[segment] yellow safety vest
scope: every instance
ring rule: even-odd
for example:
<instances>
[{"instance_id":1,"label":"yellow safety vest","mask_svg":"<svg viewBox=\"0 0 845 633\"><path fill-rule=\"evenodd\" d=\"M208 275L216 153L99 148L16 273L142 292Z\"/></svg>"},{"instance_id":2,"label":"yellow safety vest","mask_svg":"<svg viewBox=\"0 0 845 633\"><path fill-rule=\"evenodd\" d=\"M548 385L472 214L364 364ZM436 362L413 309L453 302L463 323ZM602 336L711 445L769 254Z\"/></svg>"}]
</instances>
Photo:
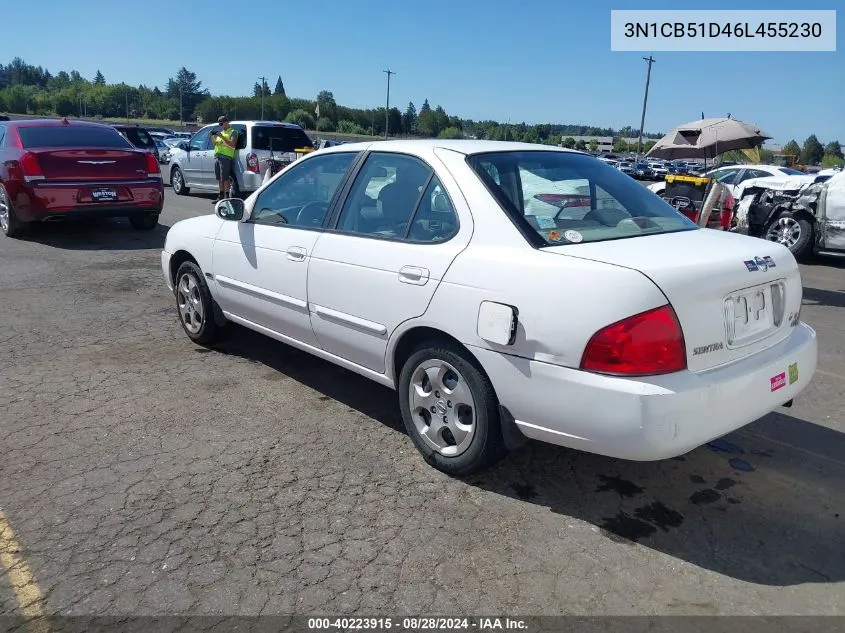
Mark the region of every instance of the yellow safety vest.
<instances>
[{"instance_id":1,"label":"yellow safety vest","mask_svg":"<svg viewBox=\"0 0 845 633\"><path fill-rule=\"evenodd\" d=\"M221 130L218 135L213 140L215 145L214 152L215 155L221 155L234 158L236 153L236 149L230 147L224 143L223 138L230 141L237 136L237 130L229 126L228 130Z\"/></svg>"}]
</instances>

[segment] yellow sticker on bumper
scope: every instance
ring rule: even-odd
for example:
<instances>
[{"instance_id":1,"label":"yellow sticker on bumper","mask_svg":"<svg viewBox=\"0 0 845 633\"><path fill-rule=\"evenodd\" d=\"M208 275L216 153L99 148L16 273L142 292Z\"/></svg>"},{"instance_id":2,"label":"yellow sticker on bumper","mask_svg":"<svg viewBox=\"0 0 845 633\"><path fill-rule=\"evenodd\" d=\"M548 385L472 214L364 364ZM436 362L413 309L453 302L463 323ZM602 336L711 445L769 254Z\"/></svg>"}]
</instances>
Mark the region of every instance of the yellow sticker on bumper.
<instances>
[{"instance_id":1,"label":"yellow sticker on bumper","mask_svg":"<svg viewBox=\"0 0 845 633\"><path fill-rule=\"evenodd\" d=\"M797 363L792 363L794 364L789 365L789 385L794 384L798 379L798 367Z\"/></svg>"}]
</instances>

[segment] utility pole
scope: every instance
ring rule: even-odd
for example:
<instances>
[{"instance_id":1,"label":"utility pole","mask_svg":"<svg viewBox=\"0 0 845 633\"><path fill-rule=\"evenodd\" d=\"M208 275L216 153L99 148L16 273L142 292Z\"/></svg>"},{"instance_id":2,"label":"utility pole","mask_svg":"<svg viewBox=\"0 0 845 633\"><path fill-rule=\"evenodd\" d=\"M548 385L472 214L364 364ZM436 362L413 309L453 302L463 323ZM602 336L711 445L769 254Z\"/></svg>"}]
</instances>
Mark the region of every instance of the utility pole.
<instances>
[{"instance_id":1,"label":"utility pole","mask_svg":"<svg viewBox=\"0 0 845 633\"><path fill-rule=\"evenodd\" d=\"M125 105L127 121L128 121L129 117L128 93L128 86L125 91Z\"/></svg>"},{"instance_id":2,"label":"utility pole","mask_svg":"<svg viewBox=\"0 0 845 633\"><path fill-rule=\"evenodd\" d=\"M389 69L382 71L387 74L387 93L385 121L385 139L389 138L388 137L389 131L389 106L390 84L390 78L392 74L397 74L393 71Z\"/></svg>"},{"instance_id":3,"label":"utility pole","mask_svg":"<svg viewBox=\"0 0 845 633\"><path fill-rule=\"evenodd\" d=\"M180 128L184 128L183 107L183 89L181 81L179 85L180 107Z\"/></svg>"},{"instance_id":4,"label":"utility pole","mask_svg":"<svg viewBox=\"0 0 845 633\"><path fill-rule=\"evenodd\" d=\"M652 65L655 61L651 55L647 58L643 58L648 64L647 78L646 83L642 113L636 157L638 161L642 145L642 141L646 109L651 69Z\"/></svg>"},{"instance_id":5,"label":"utility pole","mask_svg":"<svg viewBox=\"0 0 845 633\"><path fill-rule=\"evenodd\" d=\"M259 77L260 81L261 101L261 119L264 120L264 103L265 91L266 77Z\"/></svg>"}]
</instances>

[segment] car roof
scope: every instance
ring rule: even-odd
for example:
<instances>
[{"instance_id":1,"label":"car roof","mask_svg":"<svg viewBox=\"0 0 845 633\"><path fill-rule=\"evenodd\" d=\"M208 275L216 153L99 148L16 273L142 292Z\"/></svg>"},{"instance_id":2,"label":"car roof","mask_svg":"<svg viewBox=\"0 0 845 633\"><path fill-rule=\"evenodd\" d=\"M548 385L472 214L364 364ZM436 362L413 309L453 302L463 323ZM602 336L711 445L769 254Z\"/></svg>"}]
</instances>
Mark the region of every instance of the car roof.
<instances>
[{"instance_id":1,"label":"car roof","mask_svg":"<svg viewBox=\"0 0 845 633\"><path fill-rule=\"evenodd\" d=\"M293 123L276 121L254 120L230 120L229 125L236 125L253 126L257 125L281 127L299 129L303 129L301 126ZM204 127L217 126L221 124L213 122L205 125Z\"/></svg>"},{"instance_id":2,"label":"car roof","mask_svg":"<svg viewBox=\"0 0 845 633\"><path fill-rule=\"evenodd\" d=\"M577 154L590 155L586 152L551 146L529 143L505 141L479 140L413 139L370 141L348 143L319 150L319 153L359 151L384 151L415 154L420 153L427 153L434 149L448 149L469 156L469 155L494 152L537 151L552 151Z\"/></svg>"},{"instance_id":3,"label":"car roof","mask_svg":"<svg viewBox=\"0 0 845 633\"><path fill-rule=\"evenodd\" d=\"M7 127L56 127L69 125L76 127L86 127L113 128L113 126L108 124L89 121L67 119L66 122L62 119L21 119L12 121L5 122Z\"/></svg>"}]
</instances>

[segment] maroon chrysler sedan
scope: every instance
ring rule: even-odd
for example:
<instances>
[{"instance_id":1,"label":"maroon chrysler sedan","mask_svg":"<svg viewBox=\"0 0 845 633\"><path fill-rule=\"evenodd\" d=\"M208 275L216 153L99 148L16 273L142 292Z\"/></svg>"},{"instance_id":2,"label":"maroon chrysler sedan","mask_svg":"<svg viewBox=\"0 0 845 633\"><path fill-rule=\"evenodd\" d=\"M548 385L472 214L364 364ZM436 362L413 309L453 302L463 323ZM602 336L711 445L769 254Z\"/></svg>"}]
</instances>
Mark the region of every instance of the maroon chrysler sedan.
<instances>
[{"instance_id":1,"label":"maroon chrysler sedan","mask_svg":"<svg viewBox=\"0 0 845 633\"><path fill-rule=\"evenodd\" d=\"M92 122L42 119L0 122L0 229L9 237L19 237L32 222L81 217L127 217L134 229L149 230L156 226L163 206L164 194L162 176L158 162L153 155L136 148L111 126Z\"/></svg>"}]
</instances>

